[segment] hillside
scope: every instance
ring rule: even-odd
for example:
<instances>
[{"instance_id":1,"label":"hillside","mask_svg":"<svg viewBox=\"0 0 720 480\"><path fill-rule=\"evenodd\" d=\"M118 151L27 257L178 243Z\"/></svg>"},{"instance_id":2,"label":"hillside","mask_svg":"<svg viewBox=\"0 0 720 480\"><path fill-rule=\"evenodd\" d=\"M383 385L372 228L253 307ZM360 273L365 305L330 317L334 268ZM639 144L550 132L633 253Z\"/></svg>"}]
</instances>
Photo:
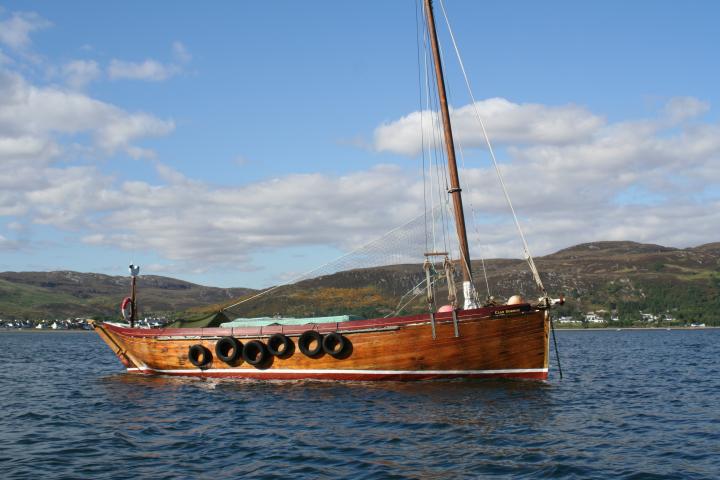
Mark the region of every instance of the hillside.
<instances>
[{"instance_id":1,"label":"hillside","mask_svg":"<svg viewBox=\"0 0 720 480\"><path fill-rule=\"evenodd\" d=\"M631 242L596 242L579 245L536 259L545 286L552 297L564 294L568 299L567 305L557 310L557 315L573 315L580 319L582 312L598 310L617 311L626 324L640 320L640 311L648 313L668 313L682 321L700 321L712 324L719 323L720 301L720 242L692 248L681 249ZM393 313L401 296L423 281L423 271L420 265L397 265L385 267L346 271L302 282L296 286L284 288L270 298L244 306L239 313L250 316L274 313L299 316L350 313L372 316L381 316ZM495 259L485 261L491 293L496 299L505 299L514 294L521 294L530 300L539 296L524 260ZM487 297L480 261L472 263L481 298ZM426 311L423 295L404 309L405 313ZM435 297L442 303L446 297L446 292L439 292Z\"/></svg>"},{"instance_id":2,"label":"hillside","mask_svg":"<svg viewBox=\"0 0 720 480\"><path fill-rule=\"evenodd\" d=\"M113 276L91 273L83 273L68 271L54 272L0 272L0 318L25 318L30 319L86 316L107 317L115 318L118 314L120 302L129 292L129 278L125 276ZM138 279L138 290L142 293L138 303L142 314L157 313L162 314L186 310L195 307L224 302L255 291L245 288L236 288L226 289L203 286L180 280L161 276L143 275Z\"/></svg>"},{"instance_id":3,"label":"hillside","mask_svg":"<svg viewBox=\"0 0 720 480\"><path fill-rule=\"evenodd\" d=\"M565 294L569 301L556 314L580 316L582 312L594 310L617 311L624 323L640 320L640 311L648 313L670 313L679 320L718 323L720 307L720 242L682 249L631 242L595 242L575 246L535 259L549 293L554 296ZM266 298L245 304L233 310L233 314L248 316L272 315L305 316L346 313L360 314L368 317L388 315L394 312L402 296L424 280L421 265L396 265L385 267L351 270L312 279L279 290ZM116 316L120 299L128 293L128 278L75 272L0 272L0 317L97 316ZM204 306L209 311L255 291L242 288L225 289L206 287L165 277L141 276L139 282L141 313L178 313L181 318L185 311ZM538 296L525 262L521 260L496 259L485 261L492 295L501 300L518 293L532 299ZM424 297L420 297L406 306L402 313L425 312ZM480 262L475 262L473 266L481 296L486 297ZM443 303L447 292L437 293L438 302Z\"/></svg>"}]
</instances>

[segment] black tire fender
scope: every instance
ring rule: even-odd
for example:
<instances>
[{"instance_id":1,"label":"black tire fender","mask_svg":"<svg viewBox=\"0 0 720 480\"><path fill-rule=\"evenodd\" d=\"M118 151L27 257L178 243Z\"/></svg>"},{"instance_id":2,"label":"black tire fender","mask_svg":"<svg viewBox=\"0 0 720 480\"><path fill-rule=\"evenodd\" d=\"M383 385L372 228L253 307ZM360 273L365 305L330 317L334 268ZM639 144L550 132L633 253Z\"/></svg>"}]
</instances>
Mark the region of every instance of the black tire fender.
<instances>
[{"instance_id":1,"label":"black tire fender","mask_svg":"<svg viewBox=\"0 0 720 480\"><path fill-rule=\"evenodd\" d=\"M243 344L235 338L230 336L226 336L217 341L215 347L215 353L218 358L227 364L232 365L238 362L238 360L242 358Z\"/></svg>"},{"instance_id":2,"label":"black tire fender","mask_svg":"<svg viewBox=\"0 0 720 480\"><path fill-rule=\"evenodd\" d=\"M267 342L267 348L270 354L280 358L286 358L290 356L294 349L294 344L292 340L284 334L277 333L270 336Z\"/></svg>"},{"instance_id":3,"label":"black tire fender","mask_svg":"<svg viewBox=\"0 0 720 480\"><path fill-rule=\"evenodd\" d=\"M204 346L200 344L196 344L189 347L188 358L192 364L199 368L203 368L208 366L212 361L212 354L209 349Z\"/></svg>"},{"instance_id":4,"label":"black tire fender","mask_svg":"<svg viewBox=\"0 0 720 480\"><path fill-rule=\"evenodd\" d=\"M326 353L336 358L342 357L346 351L348 347L348 340L341 334L336 332L332 332L324 336L322 343L322 347L325 352Z\"/></svg>"},{"instance_id":5,"label":"black tire fender","mask_svg":"<svg viewBox=\"0 0 720 480\"><path fill-rule=\"evenodd\" d=\"M301 352L305 355L312 358L318 356L323 350L323 337L318 331L310 330L302 333L298 341L298 346ZM311 348L310 345L315 341L315 347Z\"/></svg>"},{"instance_id":6,"label":"black tire fender","mask_svg":"<svg viewBox=\"0 0 720 480\"><path fill-rule=\"evenodd\" d=\"M265 344L257 340L253 340L246 343L242 351L242 358L249 364L257 367L263 365L269 358L269 353Z\"/></svg>"}]
</instances>

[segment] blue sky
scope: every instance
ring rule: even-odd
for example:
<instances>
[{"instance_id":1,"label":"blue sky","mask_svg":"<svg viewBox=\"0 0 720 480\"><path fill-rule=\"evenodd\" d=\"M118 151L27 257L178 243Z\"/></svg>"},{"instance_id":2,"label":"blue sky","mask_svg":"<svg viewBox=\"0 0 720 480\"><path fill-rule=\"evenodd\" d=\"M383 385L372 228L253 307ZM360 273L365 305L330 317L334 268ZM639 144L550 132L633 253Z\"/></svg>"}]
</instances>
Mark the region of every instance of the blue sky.
<instances>
[{"instance_id":1,"label":"blue sky","mask_svg":"<svg viewBox=\"0 0 720 480\"><path fill-rule=\"evenodd\" d=\"M174 276L209 285L261 287L317 266L422 212L417 137L419 112L415 1L387 2L218 2L204 5L180 2L0 2L0 23L0 147L0 270L79 270L123 275L130 259L143 265L144 272ZM477 98L535 254L544 254L584 241L623 239L683 247L719 240L720 130L717 111L720 71L717 60L719 6L714 2L491 2L447 1L447 8ZM447 70L459 140L465 146L468 164L462 180L469 201L481 212L482 224L497 223L472 243L487 256L519 256L521 251L512 232L455 63L448 60Z\"/></svg>"}]
</instances>

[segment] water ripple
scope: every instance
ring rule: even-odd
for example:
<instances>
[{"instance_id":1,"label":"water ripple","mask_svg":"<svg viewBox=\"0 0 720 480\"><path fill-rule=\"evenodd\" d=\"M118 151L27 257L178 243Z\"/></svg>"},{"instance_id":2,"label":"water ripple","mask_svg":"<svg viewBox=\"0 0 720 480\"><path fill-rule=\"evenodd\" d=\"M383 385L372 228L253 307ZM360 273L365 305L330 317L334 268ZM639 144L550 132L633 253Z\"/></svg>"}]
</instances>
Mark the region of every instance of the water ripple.
<instances>
[{"instance_id":1,"label":"water ripple","mask_svg":"<svg viewBox=\"0 0 720 480\"><path fill-rule=\"evenodd\" d=\"M720 471L720 411L717 407L720 331L559 332L566 378L560 382L554 371L549 382L477 381L406 383L321 382L315 381L267 382L248 380L213 380L128 376L105 345L93 334L27 333L0 334L0 360L6 367L0 379L0 395L3 400L0 427L0 468L4 478L82 478L105 479L124 477L172 479L199 478L359 478L436 479L490 476L529 478L670 478L711 479Z\"/></svg>"}]
</instances>

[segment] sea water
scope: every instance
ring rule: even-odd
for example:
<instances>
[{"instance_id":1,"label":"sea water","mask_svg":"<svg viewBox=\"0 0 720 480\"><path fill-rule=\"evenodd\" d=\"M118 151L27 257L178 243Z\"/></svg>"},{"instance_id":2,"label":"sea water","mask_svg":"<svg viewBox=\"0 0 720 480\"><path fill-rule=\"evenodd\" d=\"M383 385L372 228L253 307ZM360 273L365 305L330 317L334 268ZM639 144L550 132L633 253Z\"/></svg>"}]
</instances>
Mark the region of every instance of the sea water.
<instances>
[{"instance_id":1,"label":"sea water","mask_svg":"<svg viewBox=\"0 0 720 480\"><path fill-rule=\"evenodd\" d=\"M526 478L720 478L720 330L686 331L560 331L558 335L564 378L560 380L554 357L549 381L465 381L405 383L321 382L271 382L128 376L107 346L94 333L0 333L0 478L166 478L361 478L435 479L516 476Z\"/></svg>"}]
</instances>

